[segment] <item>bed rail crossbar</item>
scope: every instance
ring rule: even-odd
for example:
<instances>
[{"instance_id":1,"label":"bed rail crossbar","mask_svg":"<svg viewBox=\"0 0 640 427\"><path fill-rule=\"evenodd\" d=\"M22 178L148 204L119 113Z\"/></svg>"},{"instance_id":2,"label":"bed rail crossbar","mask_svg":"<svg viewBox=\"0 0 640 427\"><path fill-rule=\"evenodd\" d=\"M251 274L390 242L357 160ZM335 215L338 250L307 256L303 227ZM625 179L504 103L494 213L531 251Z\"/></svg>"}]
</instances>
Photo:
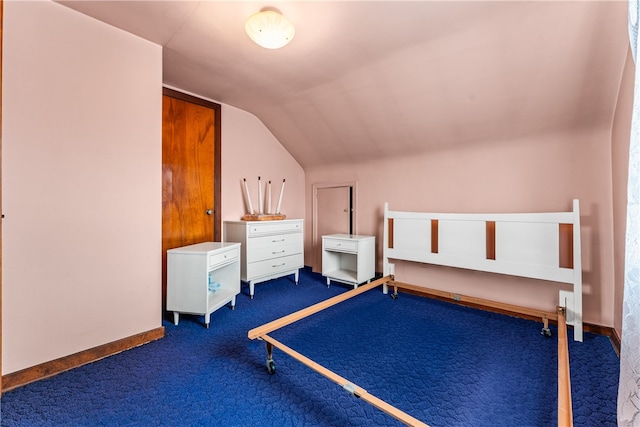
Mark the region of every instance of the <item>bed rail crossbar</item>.
<instances>
[{"instance_id":1,"label":"bed rail crossbar","mask_svg":"<svg viewBox=\"0 0 640 427\"><path fill-rule=\"evenodd\" d=\"M352 290L343 293L336 296L303 309L263 325L250 330L247 335L251 339L255 339L309 316L369 290L386 283L391 279L388 277L382 277L367 284L363 284Z\"/></svg>"}]
</instances>

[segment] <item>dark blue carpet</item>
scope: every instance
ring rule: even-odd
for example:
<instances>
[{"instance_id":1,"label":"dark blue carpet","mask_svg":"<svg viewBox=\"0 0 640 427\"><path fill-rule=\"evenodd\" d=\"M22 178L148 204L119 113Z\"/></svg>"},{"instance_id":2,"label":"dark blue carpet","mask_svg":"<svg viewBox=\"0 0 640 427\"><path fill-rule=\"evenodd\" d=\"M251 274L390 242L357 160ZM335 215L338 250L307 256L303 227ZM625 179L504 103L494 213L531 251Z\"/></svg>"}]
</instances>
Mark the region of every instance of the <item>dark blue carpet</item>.
<instances>
[{"instance_id":1,"label":"dark blue carpet","mask_svg":"<svg viewBox=\"0 0 640 427\"><path fill-rule=\"evenodd\" d=\"M348 290L337 283L327 288L321 276L304 270L297 287L290 277L257 284L255 299L250 300L244 287L234 311L224 307L211 315L211 329L204 328L202 316L181 316L180 325L165 321L166 338L5 393L2 397L2 426L392 426L402 424L283 353L274 349L276 375L270 376L265 369L266 352L264 342L247 338L247 330ZM395 300L376 289L271 334L272 336L380 398L432 426L551 426L557 424L557 339L542 337L539 323L404 294ZM615 426L619 360L607 337L586 333L583 343L569 343L575 426Z\"/></svg>"}]
</instances>

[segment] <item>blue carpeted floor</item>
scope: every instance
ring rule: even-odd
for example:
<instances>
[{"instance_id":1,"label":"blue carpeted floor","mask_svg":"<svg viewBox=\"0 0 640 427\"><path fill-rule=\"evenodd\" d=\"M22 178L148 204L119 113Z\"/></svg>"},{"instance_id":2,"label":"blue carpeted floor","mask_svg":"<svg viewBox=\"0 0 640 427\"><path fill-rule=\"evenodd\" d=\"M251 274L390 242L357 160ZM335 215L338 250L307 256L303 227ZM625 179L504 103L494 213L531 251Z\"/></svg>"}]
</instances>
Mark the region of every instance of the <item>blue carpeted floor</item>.
<instances>
[{"instance_id":1,"label":"blue carpeted floor","mask_svg":"<svg viewBox=\"0 0 640 427\"><path fill-rule=\"evenodd\" d=\"M166 338L17 389L2 395L2 426L394 426L399 422L283 353L274 349L276 375L267 374L265 342L248 340L247 330L348 290L337 283L327 288L321 276L304 270L297 287L289 277L257 285L255 299L250 300L244 287L234 311L223 307L212 315L210 329L204 329L202 316L182 316L178 327L166 320ZM380 398L432 426L551 426L557 423L557 340L540 335L541 324L401 293L397 301L374 290L276 332L272 336ZM619 361L607 337L585 333L584 343L569 343L575 426L616 426L616 401Z\"/></svg>"}]
</instances>

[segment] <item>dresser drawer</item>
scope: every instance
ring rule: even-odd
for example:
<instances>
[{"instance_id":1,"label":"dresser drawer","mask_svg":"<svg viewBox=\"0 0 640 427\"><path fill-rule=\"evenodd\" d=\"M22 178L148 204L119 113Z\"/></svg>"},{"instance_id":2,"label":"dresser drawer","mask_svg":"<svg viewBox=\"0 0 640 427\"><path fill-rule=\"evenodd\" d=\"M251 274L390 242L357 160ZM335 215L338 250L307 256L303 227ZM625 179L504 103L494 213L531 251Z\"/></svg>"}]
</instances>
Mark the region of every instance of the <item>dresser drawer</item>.
<instances>
[{"instance_id":1,"label":"dresser drawer","mask_svg":"<svg viewBox=\"0 0 640 427\"><path fill-rule=\"evenodd\" d=\"M230 250L220 253L209 254L208 265L209 269L213 268L222 264L228 263L237 260L239 256L239 250L237 247Z\"/></svg>"},{"instance_id":2,"label":"dresser drawer","mask_svg":"<svg viewBox=\"0 0 640 427\"><path fill-rule=\"evenodd\" d=\"M354 241L338 239L325 238L323 241L324 249L326 250L342 252L353 252L353 253L357 252L358 246L358 242Z\"/></svg>"},{"instance_id":3,"label":"dresser drawer","mask_svg":"<svg viewBox=\"0 0 640 427\"><path fill-rule=\"evenodd\" d=\"M302 223L299 221L286 222L274 221L272 222L256 223L249 225L248 230L248 237L257 236L269 234L290 233L302 233Z\"/></svg>"},{"instance_id":4,"label":"dresser drawer","mask_svg":"<svg viewBox=\"0 0 640 427\"><path fill-rule=\"evenodd\" d=\"M291 255L298 254L303 252L303 246L302 241L293 241L287 244L280 243L269 246L255 248L247 254L247 262L255 262L270 259L284 257Z\"/></svg>"},{"instance_id":5,"label":"dresser drawer","mask_svg":"<svg viewBox=\"0 0 640 427\"><path fill-rule=\"evenodd\" d=\"M297 244L302 245L303 239L302 233L293 233L289 234L285 234L269 236L253 237L247 239L247 248L249 252L266 248L276 248L293 244Z\"/></svg>"},{"instance_id":6,"label":"dresser drawer","mask_svg":"<svg viewBox=\"0 0 640 427\"><path fill-rule=\"evenodd\" d=\"M294 270L303 267L304 257L302 253L284 257L255 262L247 262L247 276L253 278L259 278L263 276L268 276L277 274L289 270Z\"/></svg>"}]
</instances>

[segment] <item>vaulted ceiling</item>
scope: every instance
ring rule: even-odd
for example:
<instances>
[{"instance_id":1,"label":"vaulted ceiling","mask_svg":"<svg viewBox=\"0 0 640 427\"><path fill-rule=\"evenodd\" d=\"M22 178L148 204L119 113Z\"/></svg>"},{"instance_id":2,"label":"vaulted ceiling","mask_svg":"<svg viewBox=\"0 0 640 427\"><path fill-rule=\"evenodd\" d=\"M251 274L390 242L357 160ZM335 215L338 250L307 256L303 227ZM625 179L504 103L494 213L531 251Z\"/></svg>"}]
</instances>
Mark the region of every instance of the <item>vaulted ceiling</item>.
<instances>
[{"instance_id":1,"label":"vaulted ceiling","mask_svg":"<svg viewBox=\"0 0 640 427\"><path fill-rule=\"evenodd\" d=\"M163 83L255 114L304 168L344 162L364 161L383 156L408 155L456 144L471 144L489 140L509 140L532 133L611 124L628 47L626 1L293 1L265 3L252 1L147 1L60 1L64 5L163 46ZM294 40L281 50L268 50L255 45L244 32L245 19L265 6L275 7L297 26Z\"/></svg>"}]
</instances>

